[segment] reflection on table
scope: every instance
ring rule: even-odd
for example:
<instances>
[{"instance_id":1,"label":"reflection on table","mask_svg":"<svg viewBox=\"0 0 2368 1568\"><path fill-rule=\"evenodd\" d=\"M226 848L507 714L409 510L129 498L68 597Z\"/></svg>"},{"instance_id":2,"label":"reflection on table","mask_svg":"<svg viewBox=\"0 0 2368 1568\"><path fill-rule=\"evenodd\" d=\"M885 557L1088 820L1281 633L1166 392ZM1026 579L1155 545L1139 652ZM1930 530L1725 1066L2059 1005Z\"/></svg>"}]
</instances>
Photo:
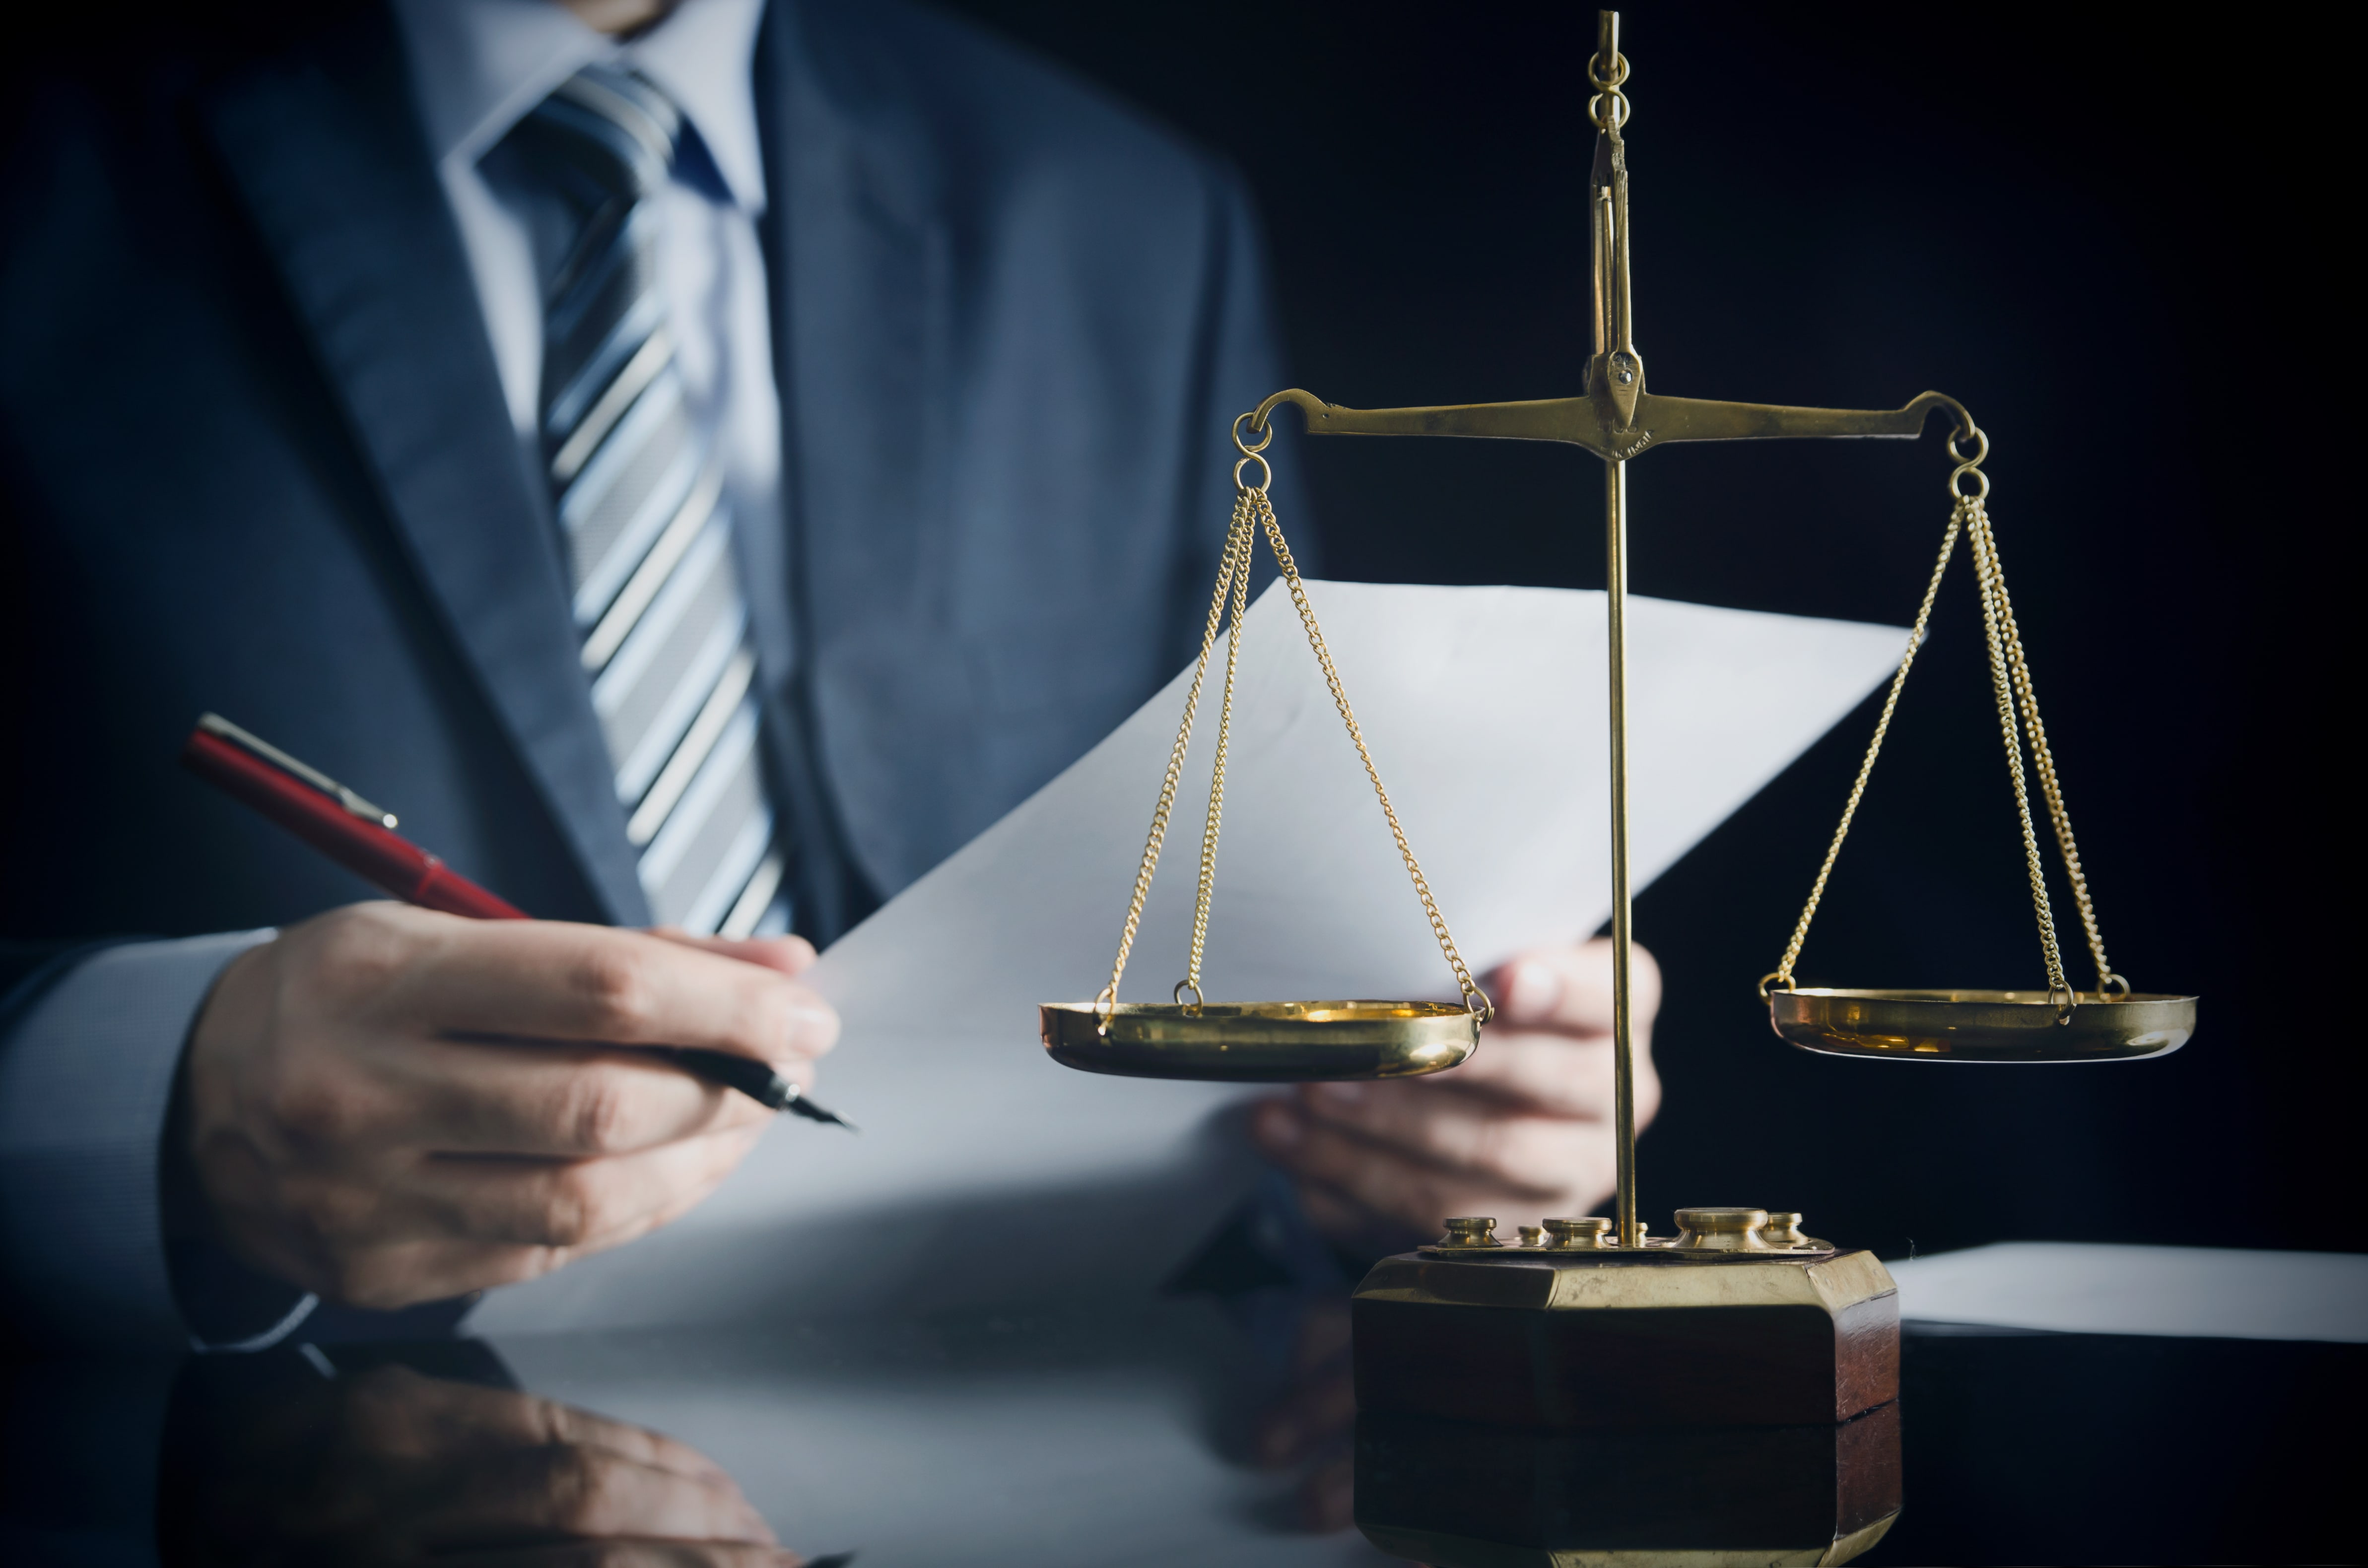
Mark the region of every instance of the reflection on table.
<instances>
[{"instance_id":1,"label":"reflection on table","mask_svg":"<svg viewBox=\"0 0 2368 1568\"><path fill-rule=\"evenodd\" d=\"M0 1561L146 1562L266 1562L404 1561L437 1554L541 1564L605 1542L666 1540L646 1561L736 1562L829 1559L852 1551L860 1567L1106 1568L1111 1564L1328 1568L1538 1562L1680 1551L1698 1565L1740 1551L1762 1561L1901 1562L2327 1561L2350 1557L2348 1423L2368 1389L2368 1347L2357 1344L1910 1328L1898 1404L1813 1441L1788 1432L1506 1435L1357 1420L1347 1378L1343 1301L1260 1286L1206 1294L1067 1300L1021 1309L626 1334L559 1334L391 1350L330 1345L163 1367L21 1359L6 1369Z\"/></svg>"},{"instance_id":2,"label":"reflection on table","mask_svg":"<svg viewBox=\"0 0 2368 1568\"><path fill-rule=\"evenodd\" d=\"M561 1562L662 1562L686 1568L766 1563L790 1568L808 1561L779 1548L774 1532L720 1465L680 1440L521 1392L482 1343L465 1342L348 1351L337 1361L317 1346L256 1358L195 1358L182 1369L172 1391L159 1469L156 1542L165 1564L383 1563L461 1560L488 1568L534 1568Z\"/></svg>"}]
</instances>

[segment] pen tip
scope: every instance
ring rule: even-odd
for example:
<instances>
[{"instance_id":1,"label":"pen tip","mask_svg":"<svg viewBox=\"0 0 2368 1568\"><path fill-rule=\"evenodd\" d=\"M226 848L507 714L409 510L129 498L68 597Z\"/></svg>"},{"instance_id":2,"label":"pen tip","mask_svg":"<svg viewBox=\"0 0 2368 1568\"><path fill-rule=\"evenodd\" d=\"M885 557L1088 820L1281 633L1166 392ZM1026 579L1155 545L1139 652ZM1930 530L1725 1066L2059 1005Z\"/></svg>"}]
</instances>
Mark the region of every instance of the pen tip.
<instances>
[{"instance_id":1,"label":"pen tip","mask_svg":"<svg viewBox=\"0 0 2368 1568\"><path fill-rule=\"evenodd\" d=\"M780 1080L781 1085L782 1100L775 1108L786 1110L809 1120L839 1126L852 1132L860 1131L856 1125L807 1097L796 1085Z\"/></svg>"}]
</instances>

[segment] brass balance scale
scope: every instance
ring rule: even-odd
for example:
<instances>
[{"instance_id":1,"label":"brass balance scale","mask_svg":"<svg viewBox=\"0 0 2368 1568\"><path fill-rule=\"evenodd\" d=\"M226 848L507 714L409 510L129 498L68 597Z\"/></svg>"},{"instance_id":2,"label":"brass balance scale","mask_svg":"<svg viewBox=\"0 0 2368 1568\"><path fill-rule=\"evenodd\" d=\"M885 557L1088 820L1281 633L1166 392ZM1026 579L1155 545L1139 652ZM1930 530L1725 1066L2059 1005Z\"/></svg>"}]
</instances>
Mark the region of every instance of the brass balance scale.
<instances>
[{"instance_id":1,"label":"brass balance scale","mask_svg":"<svg viewBox=\"0 0 2368 1568\"><path fill-rule=\"evenodd\" d=\"M1588 74L1597 142L1591 181L1595 346L1578 397L1380 411L1342 408L1295 388L1277 392L1235 422L1236 501L1196 666L1108 983L1094 1001L1042 1006L1043 1044L1062 1064L1094 1073L1240 1083L1390 1078L1452 1069L1474 1051L1494 1009L1457 951L1363 739L1267 494L1272 415L1284 403L1302 410L1310 435L1439 436L1568 442L1603 460L1606 483L1617 1218L1551 1218L1502 1244L1490 1219L1452 1218L1440 1242L1378 1265L1357 1293L1360 1406L1553 1426L1660 1418L1685 1410L1696 1420L1840 1420L1896 1392L1896 1298L1878 1261L1800 1233L1797 1216L1748 1209L1680 1210L1675 1237L1652 1237L1636 1209L1626 748L1626 464L1652 449L1691 441L1846 437L1918 437L1934 410L1948 415L1951 511L1935 567L1845 808L1782 960L1759 983L1779 1037L1822 1054L1943 1062L2040 1062L2145 1059L2176 1051L2193 1032L2195 996L2135 993L2108 961L1986 511L1987 437L1956 399L1927 391L1896 410L1820 410L1649 394L1633 329L1625 128L1630 114L1616 12L1603 12ZM1209 1003L1201 991L1239 640L1229 633L1188 971L1167 1004L1121 1003L1118 994L1158 859L1219 631L1242 626L1253 551L1261 533L1273 551L1310 643L1454 979L1461 1000ZM1793 971L1873 769L1960 537L1969 548L2040 939L2046 985L2027 990L1806 988ZM1793 1398L1687 1403L1666 1379L1597 1377L1612 1343L1686 1348L1698 1389L1711 1364L1825 1364ZM2098 976L2093 991L2075 990L2059 948L2026 780L2026 744ZM1407 1375L1405 1359L1461 1344L1447 1378ZM1828 1325L1804 1339L1766 1314L1798 1307ZM1520 1321L1542 1311L1557 1327L1541 1342ZM1662 1313L1733 1309L1660 1324ZM1670 1355L1649 1354L1638 1366L1667 1369Z\"/></svg>"}]
</instances>

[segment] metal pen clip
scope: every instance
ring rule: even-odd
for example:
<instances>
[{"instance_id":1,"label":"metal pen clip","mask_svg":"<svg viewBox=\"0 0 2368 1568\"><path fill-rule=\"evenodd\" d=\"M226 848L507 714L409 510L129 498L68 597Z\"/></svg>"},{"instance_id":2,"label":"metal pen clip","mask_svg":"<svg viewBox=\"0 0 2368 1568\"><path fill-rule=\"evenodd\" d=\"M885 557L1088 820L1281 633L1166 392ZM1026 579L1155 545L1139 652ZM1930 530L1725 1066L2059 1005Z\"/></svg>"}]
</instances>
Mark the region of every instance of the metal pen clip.
<instances>
[{"instance_id":1,"label":"metal pen clip","mask_svg":"<svg viewBox=\"0 0 2368 1568\"><path fill-rule=\"evenodd\" d=\"M390 831L399 825L396 815L365 799L348 788L215 713L208 712L199 715L197 727L226 741L287 772L336 801L347 813Z\"/></svg>"}]
</instances>

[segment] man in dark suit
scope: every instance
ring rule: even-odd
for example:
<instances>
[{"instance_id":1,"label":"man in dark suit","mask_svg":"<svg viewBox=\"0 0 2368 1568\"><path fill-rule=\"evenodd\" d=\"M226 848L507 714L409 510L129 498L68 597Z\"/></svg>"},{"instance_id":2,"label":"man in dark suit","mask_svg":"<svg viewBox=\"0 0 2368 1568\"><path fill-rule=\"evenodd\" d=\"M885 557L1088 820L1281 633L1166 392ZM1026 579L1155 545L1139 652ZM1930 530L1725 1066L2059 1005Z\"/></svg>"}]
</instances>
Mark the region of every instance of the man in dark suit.
<instances>
[{"instance_id":1,"label":"man in dark suit","mask_svg":"<svg viewBox=\"0 0 2368 1568\"><path fill-rule=\"evenodd\" d=\"M361 0L72 40L14 82L0 244L1 926L13 988L0 1015L0 1263L17 1314L53 1328L267 1343L325 1301L391 1311L533 1275L665 1224L729 1174L765 1114L620 1044L701 1045L769 1060L805 1084L837 1022L795 980L814 949L966 840L1100 737L1188 654L1220 534L1232 417L1281 383L1247 204L1226 171L1042 65L897 0ZM1458 1085L1306 1096L1263 1107L1260 1134L1335 1231L1411 1225L1487 1203L1577 1212L1609 1186L1601 953L1558 949L1498 980L1508 1025ZM178 738L211 708L401 807L405 831L541 919L487 926L392 905L175 773Z\"/></svg>"}]
</instances>

